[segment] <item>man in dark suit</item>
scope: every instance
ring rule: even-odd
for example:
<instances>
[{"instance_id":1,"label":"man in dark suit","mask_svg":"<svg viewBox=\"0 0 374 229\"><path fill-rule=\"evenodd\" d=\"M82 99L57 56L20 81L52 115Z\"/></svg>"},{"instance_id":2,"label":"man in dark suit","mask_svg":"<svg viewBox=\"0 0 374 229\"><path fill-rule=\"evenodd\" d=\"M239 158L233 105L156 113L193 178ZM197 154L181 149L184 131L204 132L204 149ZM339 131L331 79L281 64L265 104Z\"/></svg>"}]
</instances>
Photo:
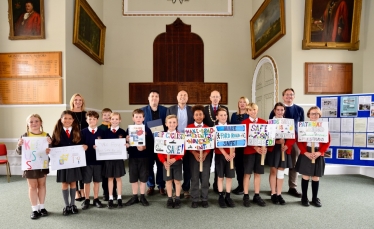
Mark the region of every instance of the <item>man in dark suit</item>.
<instances>
[{"instance_id":1,"label":"man in dark suit","mask_svg":"<svg viewBox=\"0 0 374 229\"><path fill-rule=\"evenodd\" d=\"M211 104L204 107L204 113L205 119L204 117L203 123L211 127L215 126L216 123L217 125L216 111L217 113L218 108L222 108L226 109L228 118L227 123L229 123L229 111L227 107L219 104L221 97L220 92L216 90L212 91L210 96ZM218 193L217 180L217 175L215 171L215 174L213 186L213 190Z\"/></svg>"},{"instance_id":2,"label":"man in dark suit","mask_svg":"<svg viewBox=\"0 0 374 229\"><path fill-rule=\"evenodd\" d=\"M157 156L154 152L154 143L153 141L148 144L147 142L147 150L149 153L150 158L149 163L149 175L147 185L149 187L147 191L147 195L154 195L155 182L158 186L161 195L166 195L165 186L165 182L163 179L163 164L159 160ZM166 107L159 105L159 92L155 90L151 90L148 97L149 105L145 106L146 107L141 108L144 112L145 116L144 121L145 127L146 125L149 129L148 122L154 120L161 119L163 125L166 132L165 125L165 121L167 109ZM155 177L153 168L155 161L157 166L156 178L156 182L155 181Z\"/></svg>"},{"instance_id":3,"label":"man in dark suit","mask_svg":"<svg viewBox=\"0 0 374 229\"><path fill-rule=\"evenodd\" d=\"M184 129L185 129L187 125L194 123L194 121L191 106L187 106L188 98L188 93L184 90L180 90L177 96L177 98L178 104L176 105L171 106L168 108L166 116L171 115L176 115L178 118L178 122L177 131L181 133L184 133ZM184 182L182 186L184 198L189 198L190 196L189 191L190 187L190 183L191 177L189 161L190 153L186 153L183 157L183 180Z\"/></svg>"}]
</instances>

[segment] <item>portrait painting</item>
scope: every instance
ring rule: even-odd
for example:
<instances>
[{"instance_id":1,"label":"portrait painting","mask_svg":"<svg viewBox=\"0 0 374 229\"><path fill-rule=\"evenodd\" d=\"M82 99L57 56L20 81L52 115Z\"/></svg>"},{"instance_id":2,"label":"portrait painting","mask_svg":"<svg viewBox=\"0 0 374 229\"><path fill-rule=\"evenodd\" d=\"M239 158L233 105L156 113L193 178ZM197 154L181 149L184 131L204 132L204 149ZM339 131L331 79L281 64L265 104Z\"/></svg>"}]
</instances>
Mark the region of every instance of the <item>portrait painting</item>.
<instances>
[{"instance_id":1,"label":"portrait painting","mask_svg":"<svg viewBox=\"0 0 374 229\"><path fill-rule=\"evenodd\" d=\"M76 0L75 8L74 25L73 40L73 44L75 45L89 56L99 64L104 64L104 58L105 36L106 28L100 19L90 6L86 0Z\"/></svg>"},{"instance_id":2,"label":"portrait painting","mask_svg":"<svg viewBox=\"0 0 374 229\"><path fill-rule=\"evenodd\" d=\"M252 59L255 59L282 37L286 34L285 24L284 5L284 0L265 0L258 10L255 14L250 21L251 39L252 55Z\"/></svg>"},{"instance_id":3,"label":"portrait painting","mask_svg":"<svg viewBox=\"0 0 374 229\"><path fill-rule=\"evenodd\" d=\"M305 5L304 32L303 49L316 48L330 48L356 50L359 48L359 42L358 38L360 25L360 19L362 0L306 0Z\"/></svg>"},{"instance_id":4,"label":"portrait painting","mask_svg":"<svg viewBox=\"0 0 374 229\"><path fill-rule=\"evenodd\" d=\"M45 39L44 16L44 0L8 0L8 16L10 28L9 39L12 40L17 40L40 39Z\"/></svg>"}]
</instances>

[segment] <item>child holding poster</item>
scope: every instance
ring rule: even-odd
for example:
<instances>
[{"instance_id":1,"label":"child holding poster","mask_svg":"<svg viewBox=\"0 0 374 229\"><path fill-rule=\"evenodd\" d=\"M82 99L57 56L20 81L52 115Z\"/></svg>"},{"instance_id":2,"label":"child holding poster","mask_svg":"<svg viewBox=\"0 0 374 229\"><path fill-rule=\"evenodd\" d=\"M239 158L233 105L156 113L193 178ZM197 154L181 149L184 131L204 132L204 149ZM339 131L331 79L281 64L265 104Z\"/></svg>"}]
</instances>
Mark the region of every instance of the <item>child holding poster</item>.
<instances>
[{"instance_id":1,"label":"child holding poster","mask_svg":"<svg viewBox=\"0 0 374 229\"><path fill-rule=\"evenodd\" d=\"M79 145L81 142L81 136L79 126L77 121L75 121L73 112L69 110L66 110L62 112L60 119L57 122L54 128L51 147L59 147L75 145ZM77 214L78 210L75 204L76 181L82 180L82 175L80 166L77 168L73 168L57 170L57 182L62 183L62 192L65 204L65 206L63 209L63 215L66 216L70 214ZM83 145L84 150L86 150L88 146ZM47 149L47 153L49 154L49 149ZM70 204L69 201L69 193L70 195ZM68 189L70 185L70 191Z\"/></svg>"},{"instance_id":2,"label":"child holding poster","mask_svg":"<svg viewBox=\"0 0 374 229\"><path fill-rule=\"evenodd\" d=\"M129 156L128 165L129 163L129 178L132 188L132 192L133 196L130 200L125 203L125 206L129 206L141 202L143 206L149 206L149 203L145 197L146 183L148 179L149 171L149 156L145 146L131 146L128 144L126 144ZM135 109L132 113L132 119L135 125L143 125L144 117L144 111L140 109ZM146 144L150 144L152 136L151 130L147 127L145 127L145 138ZM126 137L127 141L130 139L129 130L126 130L127 135ZM140 182L140 202L138 196L139 180Z\"/></svg>"},{"instance_id":3,"label":"child holding poster","mask_svg":"<svg viewBox=\"0 0 374 229\"><path fill-rule=\"evenodd\" d=\"M32 207L32 212L30 216L31 219L37 219L41 216L48 216L48 212L45 208L44 204L46 193L46 177L49 172L49 169L40 169L36 170L24 170L23 177L27 179L29 190L29 196ZM49 134L43 131L42 120L39 114L30 114L26 119L27 128L26 133L24 133L18 141L16 150L17 154L22 155L22 146L24 143L22 137L47 137L48 145L52 142Z\"/></svg>"},{"instance_id":4,"label":"child holding poster","mask_svg":"<svg viewBox=\"0 0 374 229\"><path fill-rule=\"evenodd\" d=\"M291 152L292 146L296 140L294 139L276 139L274 147L269 147L266 157L267 164L271 167L270 170L269 180L271 191L271 201L275 204L285 205L286 203L281 195L284 178L284 168L291 168L292 166ZM275 105L273 110L275 114L274 119L278 119L284 118L284 114L286 108L284 104L278 101ZM282 161L282 155L281 157L282 152L286 152L285 155L284 161Z\"/></svg>"},{"instance_id":5,"label":"child holding poster","mask_svg":"<svg viewBox=\"0 0 374 229\"><path fill-rule=\"evenodd\" d=\"M215 148L214 153L215 151L215 167L218 178L217 183L219 195L218 203L221 208L231 207L235 207L235 203L233 201L230 196L232 183L232 179L235 177L235 170L230 168L230 161L234 160L235 154L235 148ZM216 117L218 121L218 125L227 125L227 110L223 108L218 108ZM226 195L223 191L223 182L225 176L226 178Z\"/></svg>"},{"instance_id":6,"label":"child holding poster","mask_svg":"<svg viewBox=\"0 0 374 229\"><path fill-rule=\"evenodd\" d=\"M310 206L309 201L307 195L309 180L312 176L312 204L317 207L321 207L322 205L318 197L319 183L319 178L323 176L324 174L325 165L324 154L328 149L330 145L330 135L327 143L314 143L315 148L313 154L311 149L312 144L308 142L296 142L300 150L300 156L299 156L295 167L296 171L302 174L302 180L301 184L302 190L302 197L301 201L303 206ZM307 117L310 118L310 121L317 121L322 115L322 113L318 106L314 106L309 109L307 113ZM311 163L314 158L315 163Z\"/></svg>"},{"instance_id":7,"label":"child holding poster","mask_svg":"<svg viewBox=\"0 0 374 229\"><path fill-rule=\"evenodd\" d=\"M204 171L200 172L200 154L199 150L187 150L194 156L190 157L191 181L191 193L190 191L192 203L191 208L198 208L198 202L201 196L202 203L202 207L205 208L209 207L208 200L209 181L210 175L210 163L212 155L210 149L208 149L203 151L202 157L203 165L203 170ZM209 127L203 123L204 115L204 107L201 105L195 105L192 109L193 116L194 120L194 123L187 126L187 128L196 128ZM201 193L200 195L199 187L201 181Z\"/></svg>"},{"instance_id":8,"label":"child holding poster","mask_svg":"<svg viewBox=\"0 0 374 229\"><path fill-rule=\"evenodd\" d=\"M243 163L244 167L243 190L244 188L243 204L246 208L250 206L249 193L248 195L250 179L252 172L254 173L254 193L253 202L258 204L260 206L265 206L266 204L260 196L260 188L261 174L264 174L264 167L261 163L261 155L266 153L266 147L254 146L247 145L244 150ZM247 107L247 111L250 117L241 123L246 125L246 136L248 136L249 130L249 124L267 124L266 121L257 117L258 110L258 106L254 103L250 103Z\"/></svg>"},{"instance_id":9,"label":"child holding poster","mask_svg":"<svg viewBox=\"0 0 374 229\"><path fill-rule=\"evenodd\" d=\"M117 160L110 160L104 161L103 170L103 174L108 180L109 201L107 206L110 210L114 207L113 200L113 180L115 179L117 183L117 207L122 208L123 206L121 197L122 189L122 181L121 177L125 175L125 170L124 161L121 159ZM125 130L119 127L121 120L121 115L117 112L112 112L110 118L111 128L106 131L104 135L106 139L125 138L126 134Z\"/></svg>"},{"instance_id":10,"label":"child holding poster","mask_svg":"<svg viewBox=\"0 0 374 229\"><path fill-rule=\"evenodd\" d=\"M157 154L159 159L164 166L163 171L163 176L165 183L166 181L166 186L168 198L166 208L174 208L179 209L181 204L180 196L181 190L181 181L183 180L182 175L182 161L183 155L170 155L169 161L167 158L167 154ZM165 120L165 124L168 128L167 133L177 134L176 129L178 125L178 120L176 115L168 115ZM172 191L173 181L175 185L175 200L173 203ZM170 176L167 176L167 170L170 170Z\"/></svg>"}]
</instances>

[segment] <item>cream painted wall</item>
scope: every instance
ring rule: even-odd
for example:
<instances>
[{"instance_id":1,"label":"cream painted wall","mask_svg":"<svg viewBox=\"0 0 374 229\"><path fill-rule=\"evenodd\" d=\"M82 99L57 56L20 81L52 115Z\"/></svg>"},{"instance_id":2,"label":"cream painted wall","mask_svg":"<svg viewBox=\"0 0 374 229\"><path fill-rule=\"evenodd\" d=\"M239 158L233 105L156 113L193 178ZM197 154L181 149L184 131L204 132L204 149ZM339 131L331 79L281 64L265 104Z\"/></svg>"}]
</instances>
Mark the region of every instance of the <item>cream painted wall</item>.
<instances>
[{"instance_id":1,"label":"cream painted wall","mask_svg":"<svg viewBox=\"0 0 374 229\"><path fill-rule=\"evenodd\" d=\"M374 1L363 1L363 8L362 13L364 14L362 18L363 22L361 25L361 41L360 45L363 50L363 64L362 62L363 67L362 92L365 93L373 93L374 91L373 74L374 76L374 42L370 38L374 38L374 28L373 24L374 20Z\"/></svg>"}]
</instances>

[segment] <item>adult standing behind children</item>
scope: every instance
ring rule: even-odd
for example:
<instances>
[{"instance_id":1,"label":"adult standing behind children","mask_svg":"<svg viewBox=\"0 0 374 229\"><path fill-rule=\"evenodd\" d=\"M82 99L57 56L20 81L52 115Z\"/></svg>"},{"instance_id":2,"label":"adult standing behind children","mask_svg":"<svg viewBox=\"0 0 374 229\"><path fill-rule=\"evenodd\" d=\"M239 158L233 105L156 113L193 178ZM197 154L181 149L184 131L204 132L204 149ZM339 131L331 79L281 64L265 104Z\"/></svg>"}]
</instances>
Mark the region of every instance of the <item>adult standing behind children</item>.
<instances>
[{"instance_id":1,"label":"adult standing behind children","mask_svg":"<svg viewBox=\"0 0 374 229\"><path fill-rule=\"evenodd\" d=\"M304 116L304 112L303 108L293 103L295 96L295 94L294 89L290 88L286 88L282 93L284 104L286 106L286 110L284 114L284 118L294 119L295 127L295 132L296 134L298 130L297 126L297 123L305 120ZM297 190L297 172L295 169L296 162L298 157L300 153L300 151L298 148L296 143L292 145L291 155L292 161L292 168L289 169L289 178L288 182L289 184L289 188L288 193L296 197L301 198L302 194ZM274 111L272 111L269 116L269 119L273 119L275 115Z\"/></svg>"},{"instance_id":2,"label":"adult standing behind children","mask_svg":"<svg viewBox=\"0 0 374 229\"><path fill-rule=\"evenodd\" d=\"M184 133L184 129L185 129L187 125L194 123L193 115L191 106L187 106L188 98L188 93L184 90L182 90L178 92L177 98L178 104L169 107L166 115L176 115L178 119L178 124L177 131L180 133ZM189 158L190 154L185 154L183 158L183 179L184 181L182 185L183 192L184 198L189 198L190 196L189 190L190 190L191 173L190 171Z\"/></svg>"},{"instance_id":3,"label":"adult standing behind children","mask_svg":"<svg viewBox=\"0 0 374 229\"><path fill-rule=\"evenodd\" d=\"M163 164L159 160L157 156L154 152L154 140L152 137L152 142L149 143L147 148L150 152L149 171L149 175L147 184L148 186L147 195L153 195L155 186L157 183L159 191L161 195L166 195L165 186L165 182L163 179ZM148 97L149 105L145 106L146 107L141 108L144 112L145 116L144 121L145 126L149 128L148 122L154 120L161 119L163 125L165 130L165 121L167 109L166 107L159 105L159 92L155 90L151 90ZM153 168L155 161L157 167L156 178L156 182L154 173Z\"/></svg>"},{"instance_id":4,"label":"adult standing behind children","mask_svg":"<svg viewBox=\"0 0 374 229\"><path fill-rule=\"evenodd\" d=\"M218 110L218 108L223 108L227 110L227 115L229 118L229 111L227 107L219 104L219 103L221 99L221 95L219 91L215 90L213 90L210 96L211 104L204 107L204 117L205 115L203 122L210 127L216 126L217 122L216 114ZM213 187L213 190L217 193L218 193L217 180L217 173L215 172ZM230 121L228 118L227 123L230 123ZM212 155L214 150L211 150L212 152L211 151Z\"/></svg>"},{"instance_id":5,"label":"adult standing behind children","mask_svg":"<svg viewBox=\"0 0 374 229\"><path fill-rule=\"evenodd\" d=\"M86 120L85 101L82 95L78 93L76 93L71 97L70 104L70 109L72 112L74 121L78 123L79 131L83 129L88 127L88 124ZM84 187L83 181L79 180L76 184L76 194L75 198L77 201L81 201L85 200Z\"/></svg>"}]
</instances>

